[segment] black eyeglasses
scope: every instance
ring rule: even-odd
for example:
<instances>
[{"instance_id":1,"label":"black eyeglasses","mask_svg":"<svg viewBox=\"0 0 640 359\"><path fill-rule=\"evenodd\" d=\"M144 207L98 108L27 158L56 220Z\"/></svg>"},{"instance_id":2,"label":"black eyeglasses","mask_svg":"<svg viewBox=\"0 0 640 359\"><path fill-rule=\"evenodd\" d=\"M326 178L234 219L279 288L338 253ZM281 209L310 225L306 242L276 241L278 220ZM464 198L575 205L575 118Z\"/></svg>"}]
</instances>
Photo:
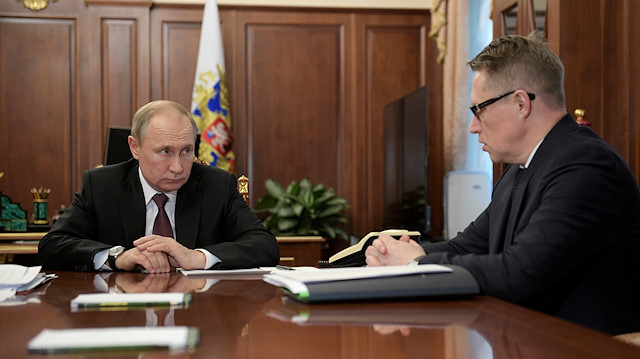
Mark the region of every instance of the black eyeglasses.
<instances>
[{"instance_id":1,"label":"black eyeglasses","mask_svg":"<svg viewBox=\"0 0 640 359\"><path fill-rule=\"evenodd\" d=\"M505 97L514 93L517 90L514 90L496 97L492 98L481 103L473 106L470 106L469 108L475 117L479 119L479 115L481 111L481 109L492 104ZM535 98L535 94L531 93L527 93L528 96L530 100L534 100Z\"/></svg>"}]
</instances>

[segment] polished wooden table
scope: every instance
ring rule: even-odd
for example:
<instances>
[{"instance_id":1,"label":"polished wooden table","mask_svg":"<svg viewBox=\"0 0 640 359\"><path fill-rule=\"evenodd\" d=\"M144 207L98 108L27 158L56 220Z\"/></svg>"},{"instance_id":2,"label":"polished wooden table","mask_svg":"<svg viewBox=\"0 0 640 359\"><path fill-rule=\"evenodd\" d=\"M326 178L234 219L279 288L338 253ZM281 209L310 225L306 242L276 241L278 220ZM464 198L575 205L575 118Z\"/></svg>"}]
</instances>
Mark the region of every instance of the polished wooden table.
<instances>
[{"instance_id":1,"label":"polished wooden table","mask_svg":"<svg viewBox=\"0 0 640 359\"><path fill-rule=\"evenodd\" d=\"M26 343L44 328L84 328L118 326L182 325L199 327L200 331L200 345L190 352L174 353L165 350L98 352L71 355L57 354L54 358L74 357L91 358L295 358L370 358L374 359L429 358L517 358L522 359L581 358L640 358L640 348L625 344L600 333L487 296L479 296L457 300L323 304L307 305L286 299L281 290L258 279L192 279L177 273L158 275L116 272L106 279L95 273L57 272L59 277L30 295L29 301L23 304L0 307L0 358L46 357L42 355L27 355ZM78 294L105 291L110 289L127 292L162 291L193 292L193 301L189 308L169 310L140 309L125 311L99 311L71 312L68 302Z\"/></svg>"}]
</instances>

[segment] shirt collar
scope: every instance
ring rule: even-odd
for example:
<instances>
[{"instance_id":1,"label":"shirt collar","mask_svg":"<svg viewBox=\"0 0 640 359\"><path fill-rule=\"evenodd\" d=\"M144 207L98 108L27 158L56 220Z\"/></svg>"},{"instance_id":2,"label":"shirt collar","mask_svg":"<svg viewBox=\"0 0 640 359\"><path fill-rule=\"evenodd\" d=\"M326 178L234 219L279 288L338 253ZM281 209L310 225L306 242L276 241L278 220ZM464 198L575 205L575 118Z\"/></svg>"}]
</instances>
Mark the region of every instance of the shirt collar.
<instances>
[{"instance_id":1,"label":"shirt collar","mask_svg":"<svg viewBox=\"0 0 640 359\"><path fill-rule=\"evenodd\" d=\"M146 180L143 175L139 166L138 171L139 177L142 187L145 199L145 205L149 204L155 194L160 193L151 187ZM171 191L172 192L163 193L168 196L170 202L175 203L177 195L177 191Z\"/></svg>"},{"instance_id":2,"label":"shirt collar","mask_svg":"<svg viewBox=\"0 0 640 359\"><path fill-rule=\"evenodd\" d=\"M525 164L523 165L519 165L519 168L524 169L528 168L533 158L539 147L544 140L544 137L543 139L539 141L530 154Z\"/></svg>"}]
</instances>

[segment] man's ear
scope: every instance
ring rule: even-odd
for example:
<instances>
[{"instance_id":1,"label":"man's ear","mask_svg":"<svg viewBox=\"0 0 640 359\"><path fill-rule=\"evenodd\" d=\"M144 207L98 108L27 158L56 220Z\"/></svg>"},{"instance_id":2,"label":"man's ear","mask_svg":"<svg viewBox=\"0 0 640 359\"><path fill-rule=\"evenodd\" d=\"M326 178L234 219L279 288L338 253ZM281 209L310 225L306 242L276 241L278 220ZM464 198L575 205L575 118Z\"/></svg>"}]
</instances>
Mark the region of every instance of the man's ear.
<instances>
[{"instance_id":1,"label":"man's ear","mask_svg":"<svg viewBox=\"0 0 640 359\"><path fill-rule=\"evenodd\" d=\"M138 142L133 136L129 135L128 137L128 141L129 147L133 157L134 158L137 160L139 159L139 144Z\"/></svg>"},{"instance_id":2,"label":"man's ear","mask_svg":"<svg viewBox=\"0 0 640 359\"><path fill-rule=\"evenodd\" d=\"M516 98L516 103L517 103L520 114L525 118L526 118L530 115L531 109L531 100L530 100L528 95L525 91L521 90L519 90L515 92Z\"/></svg>"}]
</instances>

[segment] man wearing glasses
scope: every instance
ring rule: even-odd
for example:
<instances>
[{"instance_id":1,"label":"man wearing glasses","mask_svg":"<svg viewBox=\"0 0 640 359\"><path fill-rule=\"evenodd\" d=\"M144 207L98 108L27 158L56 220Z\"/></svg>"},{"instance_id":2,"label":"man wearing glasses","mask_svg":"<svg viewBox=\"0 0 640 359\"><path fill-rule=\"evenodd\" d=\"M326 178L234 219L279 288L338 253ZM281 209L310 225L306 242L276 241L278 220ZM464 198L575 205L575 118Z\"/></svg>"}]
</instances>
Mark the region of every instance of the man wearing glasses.
<instances>
[{"instance_id":1,"label":"man wearing glasses","mask_svg":"<svg viewBox=\"0 0 640 359\"><path fill-rule=\"evenodd\" d=\"M580 127L566 111L563 85L564 69L560 60L538 36L507 36L493 41L469 63L473 73L470 132L478 134L483 150L488 152L493 162L509 164L493 191L492 202L478 218L452 240L438 243L419 244L406 238L399 240L381 236L366 251L367 264L371 266L436 263L458 265L468 270L476 279L482 292L612 334L640 331L640 208L640 193L636 179L625 161L589 128Z\"/></svg>"}]
</instances>

